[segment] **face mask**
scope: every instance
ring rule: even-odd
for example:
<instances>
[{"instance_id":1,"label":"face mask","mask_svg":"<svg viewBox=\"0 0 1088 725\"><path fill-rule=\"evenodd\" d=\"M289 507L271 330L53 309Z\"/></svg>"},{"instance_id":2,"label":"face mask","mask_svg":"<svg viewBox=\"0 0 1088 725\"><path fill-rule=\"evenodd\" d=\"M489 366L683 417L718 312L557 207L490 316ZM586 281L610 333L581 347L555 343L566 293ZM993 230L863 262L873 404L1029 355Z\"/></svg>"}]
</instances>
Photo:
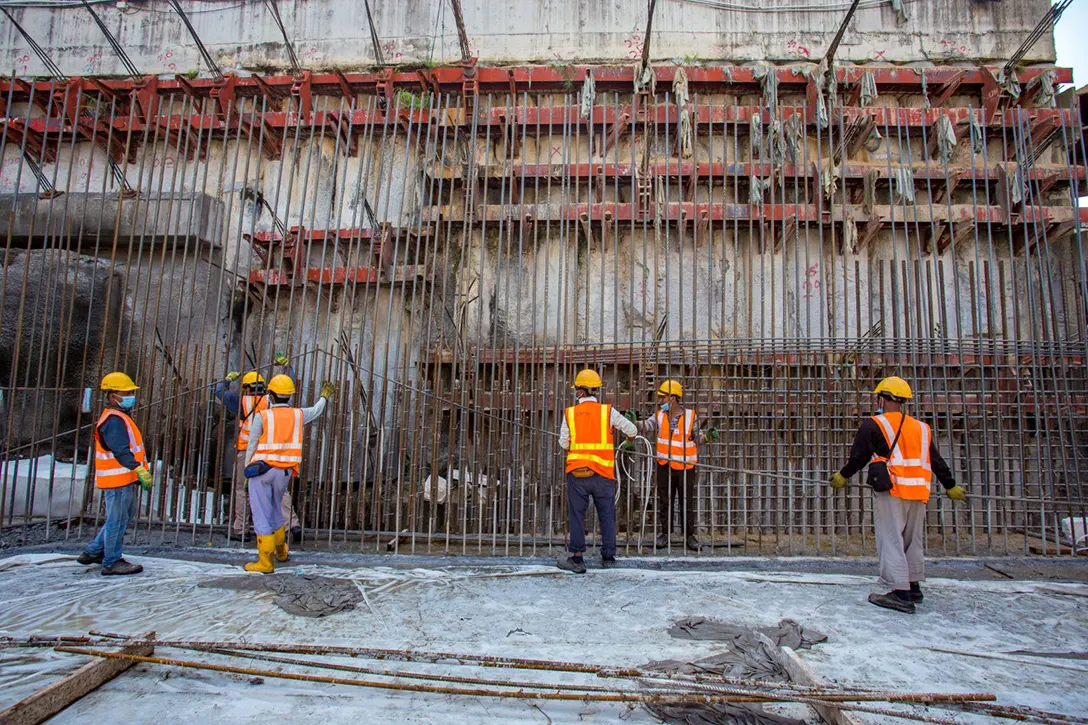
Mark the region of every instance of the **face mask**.
<instances>
[{"instance_id":1,"label":"face mask","mask_svg":"<svg viewBox=\"0 0 1088 725\"><path fill-rule=\"evenodd\" d=\"M883 398L878 398L877 402L876 415L880 415L884 414Z\"/></svg>"},{"instance_id":2,"label":"face mask","mask_svg":"<svg viewBox=\"0 0 1088 725\"><path fill-rule=\"evenodd\" d=\"M662 412L668 412L670 409L670 405L667 401L666 403L662 403L659 407Z\"/></svg>"},{"instance_id":3,"label":"face mask","mask_svg":"<svg viewBox=\"0 0 1088 725\"><path fill-rule=\"evenodd\" d=\"M122 396L119 402L119 407L125 410L130 410L135 406L136 400L136 395L125 395L127 396Z\"/></svg>"}]
</instances>

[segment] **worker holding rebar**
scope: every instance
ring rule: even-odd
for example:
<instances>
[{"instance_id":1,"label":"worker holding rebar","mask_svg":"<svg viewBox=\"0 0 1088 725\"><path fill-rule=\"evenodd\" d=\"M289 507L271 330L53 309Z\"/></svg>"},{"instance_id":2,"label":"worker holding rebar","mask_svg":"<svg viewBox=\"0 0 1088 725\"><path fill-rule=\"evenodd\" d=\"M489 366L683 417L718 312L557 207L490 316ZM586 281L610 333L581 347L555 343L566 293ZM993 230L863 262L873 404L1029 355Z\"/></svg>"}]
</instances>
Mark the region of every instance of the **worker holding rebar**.
<instances>
[{"instance_id":1,"label":"worker holding rebar","mask_svg":"<svg viewBox=\"0 0 1088 725\"><path fill-rule=\"evenodd\" d=\"M567 452L566 469L570 538L568 549L571 555L557 562L558 568L580 574L587 571L584 561L585 543L584 519L591 498L597 512L601 533L602 566L606 568L615 566L617 527L615 505L615 450L613 429L619 430L630 441L637 433L637 427L611 406L599 403L596 395L604 383L595 371L586 369L578 372L573 387L577 403L566 409L559 437L559 446Z\"/></svg>"},{"instance_id":2,"label":"worker holding rebar","mask_svg":"<svg viewBox=\"0 0 1088 725\"><path fill-rule=\"evenodd\" d=\"M304 425L318 418L323 412L329 399L336 390L330 382L323 383L319 392L320 397L316 404L307 408L293 408L288 403L297 390L293 381L288 375L278 374L269 381L267 387L269 407L260 411L253 419L250 429L246 452L247 457L244 472L248 479L249 499L257 537L258 561L245 564L246 571L268 573L274 571L273 555L280 562L288 561L289 555L284 528L286 518L282 510L282 499L292 478L299 475L303 449L302 444Z\"/></svg>"},{"instance_id":3,"label":"worker holding rebar","mask_svg":"<svg viewBox=\"0 0 1088 725\"><path fill-rule=\"evenodd\" d=\"M924 597L919 585L924 579L924 546L926 505L929 499L932 479L935 473L951 500L962 501L966 499L966 491L956 483L948 466L939 453L930 426L904 413L905 402L914 399L910 385L900 377L884 378L875 388L876 414L863 422L856 434L847 464L830 478L831 488L841 490L851 477L869 463L868 483L874 490L877 541L881 579L893 589L885 594L869 594L869 601L878 606L912 614Z\"/></svg>"},{"instance_id":4,"label":"worker holding rebar","mask_svg":"<svg viewBox=\"0 0 1088 725\"><path fill-rule=\"evenodd\" d=\"M257 370L251 370L242 375L235 371L228 372L224 381L219 382L215 389L215 395L237 421L236 453L232 480L233 500L233 514L229 531L231 536L242 538L249 520L249 511L246 481L243 471L246 464L246 452L253 419L262 411L269 407L264 378ZM301 536L301 524L293 506L292 496L289 489L284 492L282 503L282 513L291 533L292 543L298 543ZM273 359L274 364L284 369L284 373L293 379L294 372L285 353L276 352ZM241 395L229 389L229 385L241 377Z\"/></svg>"},{"instance_id":5,"label":"worker holding rebar","mask_svg":"<svg viewBox=\"0 0 1088 725\"><path fill-rule=\"evenodd\" d=\"M154 481L147 465L147 457L141 432L130 415L135 405L138 385L124 372L112 372L104 377L100 386L106 397L106 405L94 429L95 455L95 485L102 493L106 511L106 519L101 529L76 560L83 565L102 563L102 575L128 575L143 572L142 565L129 563L122 556L123 537L128 526L136 514L138 503L137 485L150 492Z\"/></svg>"},{"instance_id":6,"label":"worker holding rebar","mask_svg":"<svg viewBox=\"0 0 1088 725\"><path fill-rule=\"evenodd\" d=\"M628 419L636 422L640 432L656 441L656 477L658 533L655 544L658 549L668 547L671 538L674 504L678 498L686 545L689 550L697 551L702 547L696 535L696 518L695 499L698 486L698 446L718 438L717 428L698 429L696 412L683 406L682 399L684 392L682 385L676 380L666 380L657 389L658 410L652 417L638 422L635 412L627 412Z\"/></svg>"}]
</instances>

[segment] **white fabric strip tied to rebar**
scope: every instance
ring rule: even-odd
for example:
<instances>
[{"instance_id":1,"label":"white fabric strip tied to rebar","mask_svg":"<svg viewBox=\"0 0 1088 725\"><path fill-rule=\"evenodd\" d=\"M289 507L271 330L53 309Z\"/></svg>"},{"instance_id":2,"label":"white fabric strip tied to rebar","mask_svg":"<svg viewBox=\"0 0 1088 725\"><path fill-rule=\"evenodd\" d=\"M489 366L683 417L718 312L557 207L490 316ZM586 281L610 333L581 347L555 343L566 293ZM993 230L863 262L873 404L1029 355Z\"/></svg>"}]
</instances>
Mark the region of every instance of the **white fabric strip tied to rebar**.
<instances>
[{"instance_id":1,"label":"white fabric strip tied to rebar","mask_svg":"<svg viewBox=\"0 0 1088 725\"><path fill-rule=\"evenodd\" d=\"M760 64L754 73L754 77L761 82L764 107L768 110L773 110L777 105L778 78L775 67L765 64Z\"/></svg>"},{"instance_id":2,"label":"white fabric strip tied to rebar","mask_svg":"<svg viewBox=\"0 0 1088 725\"><path fill-rule=\"evenodd\" d=\"M940 158L943 163L948 163L957 144L956 134L955 129L951 120L947 114L941 114L937 119L935 131L937 135L937 142Z\"/></svg>"},{"instance_id":3,"label":"white fabric strip tied to rebar","mask_svg":"<svg viewBox=\"0 0 1088 725\"><path fill-rule=\"evenodd\" d=\"M783 126L784 130L784 139L789 160L793 163L799 163L802 159L802 153L801 148L805 134L801 117L797 113L787 119Z\"/></svg>"},{"instance_id":4,"label":"white fabric strip tied to rebar","mask_svg":"<svg viewBox=\"0 0 1088 725\"><path fill-rule=\"evenodd\" d=\"M914 176L911 168L900 166L893 171L892 177L895 193L903 201L909 204L915 204Z\"/></svg>"},{"instance_id":5,"label":"white fabric strip tied to rebar","mask_svg":"<svg viewBox=\"0 0 1088 725\"><path fill-rule=\"evenodd\" d=\"M819 165L819 174L821 190L825 199L831 200L838 182L841 176L841 166L836 164L829 158Z\"/></svg>"},{"instance_id":6,"label":"white fabric strip tied to rebar","mask_svg":"<svg viewBox=\"0 0 1088 725\"><path fill-rule=\"evenodd\" d=\"M763 179L754 176L750 177L749 200L749 204L759 207L762 207L764 203L764 192L773 185L773 179Z\"/></svg>"},{"instance_id":7,"label":"white fabric strip tied to rebar","mask_svg":"<svg viewBox=\"0 0 1088 725\"><path fill-rule=\"evenodd\" d=\"M768 130L768 151L772 161L776 165L780 166L786 161L786 141L782 122L775 118L771 123Z\"/></svg>"},{"instance_id":8,"label":"white fabric strip tied to rebar","mask_svg":"<svg viewBox=\"0 0 1088 725\"><path fill-rule=\"evenodd\" d=\"M878 97L878 91L875 76L872 71L866 71L859 80L860 86L860 91L859 102L861 107L867 107L873 103Z\"/></svg>"},{"instance_id":9,"label":"white fabric strip tied to rebar","mask_svg":"<svg viewBox=\"0 0 1088 725\"><path fill-rule=\"evenodd\" d=\"M984 132L980 124L976 114L972 114L970 121L970 129L972 153L980 157L984 151Z\"/></svg>"},{"instance_id":10,"label":"white fabric strip tied to rebar","mask_svg":"<svg viewBox=\"0 0 1088 725\"><path fill-rule=\"evenodd\" d=\"M591 70L587 69L580 98L580 116L582 120L589 120L594 105L596 93L595 90L595 81Z\"/></svg>"},{"instance_id":11,"label":"white fabric strip tied to rebar","mask_svg":"<svg viewBox=\"0 0 1088 725\"><path fill-rule=\"evenodd\" d=\"M1030 99L1036 106L1047 107L1055 107L1055 90L1056 74L1053 69L1048 69L1028 82L1025 91Z\"/></svg>"},{"instance_id":12,"label":"white fabric strip tied to rebar","mask_svg":"<svg viewBox=\"0 0 1088 725\"><path fill-rule=\"evenodd\" d=\"M762 121L758 115L752 115L749 126L750 138L750 144L752 148L753 154L759 154L763 141L763 132Z\"/></svg>"},{"instance_id":13,"label":"white fabric strip tied to rebar","mask_svg":"<svg viewBox=\"0 0 1088 725\"><path fill-rule=\"evenodd\" d=\"M906 3L906 0L890 0L891 5L896 14L897 25L902 25L909 21L910 18Z\"/></svg>"},{"instance_id":14,"label":"white fabric strip tied to rebar","mask_svg":"<svg viewBox=\"0 0 1088 725\"><path fill-rule=\"evenodd\" d=\"M687 75L683 68L679 66L675 73L672 88L679 113L679 123L678 136L682 158L691 158L693 153L693 138L692 127L688 105L690 100Z\"/></svg>"},{"instance_id":15,"label":"white fabric strip tied to rebar","mask_svg":"<svg viewBox=\"0 0 1088 725\"><path fill-rule=\"evenodd\" d=\"M999 72L996 78L996 82L1011 99L1016 100L1021 96L1022 88L1017 74L1014 68L1007 75L1004 67Z\"/></svg>"},{"instance_id":16,"label":"white fabric strip tied to rebar","mask_svg":"<svg viewBox=\"0 0 1088 725\"><path fill-rule=\"evenodd\" d=\"M923 104L923 108L927 110L931 108L931 101L929 96L927 78L923 68L919 73Z\"/></svg>"},{"instance_id":17,"label":"white fabric strip tied to rebar","mask_svg":"<svg viewBox=\"0 0 1088 725\"><path fill-rule=\"evenodd\" d=\"M634 82L633 87L636 95L646 89L652 96L656 91L656 76L651 64L642 67L641 62L637 62L634 67Z\"/></svg>"}]
</instances>

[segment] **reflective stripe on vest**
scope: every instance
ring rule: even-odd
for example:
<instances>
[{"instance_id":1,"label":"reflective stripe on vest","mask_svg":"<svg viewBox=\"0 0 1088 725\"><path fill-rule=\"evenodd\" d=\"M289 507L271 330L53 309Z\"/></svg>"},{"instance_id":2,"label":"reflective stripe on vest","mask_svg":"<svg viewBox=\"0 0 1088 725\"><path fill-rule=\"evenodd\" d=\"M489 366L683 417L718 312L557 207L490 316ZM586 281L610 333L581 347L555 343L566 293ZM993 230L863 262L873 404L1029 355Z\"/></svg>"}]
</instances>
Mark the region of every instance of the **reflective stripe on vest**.
<instances>
[{"instance_id":1,"label":"reflective stripe on vest","mask_svg":"<svg viewBox=\"0 0 1088 725\"><path fill-rule=\"evenodd\" d=\"M667 413L660 410L657 414L657 458L658 464L663 466L667 464L677 470L690 470L698 462L697 447L692 437L692 431L695 418L694 411L681 411L681 418L678 426L680 430L679 437L674 436L672 427Z\"/></svg>"},{"instance_id":2,"label":"reflective stripe on vest","mask_svg":"<svg viewBox=\"0 0 1088 725\"><path fill-rule=\"evenodd\" d=\"M606 478L614 479L614 468L615 454L613 434L610 422L612 407L594 402L585 402L566 409L566 419L570 437L570 447L568 451L566 469L567 473L580 468L588 468Z\"/></svg>"},{"instance_id":3,"label":"reflective stripe on vest","mask_svg":"<svg viewBox=\"0 0 1088 725\"><path fill-rule=\"evenodd\" d=\"M930 454L932 434L928 425L907 415L898 441L889 458L874 455L872 460L876 462L882 461L886 462L892 484L891 495L907 500L916 501L928 501L931 489L932 473ZM886 442L890 446L899 428L899 421L888 417L898 415L891 413L873 416L873 420L879 425Z\"/></svg>"},{"instance_id":4,"label":"reflective stripe on vest","mask_svg":"<svg viewBox=\"0 0 1088 725\"><path fill-rule=\"evenodd\" d=\"M146 463L146 456L141 433L132 419L126 414L116 409L106 408L102 413L95 427L95 484L97 488L115 488L134 483L138 480L137 473L118 462L114 455L102 442L99 435L99 428L111 417L118 417L125 423L129 439L129 448L137 462L142 465Z\"/></svg>"},{"instance_id":5,"label":"reflective stripe on vest","mask_svg":"<svg viewBox=\"0 0 1088 725\"><path fill-rule=\"evenodd\" d=\"M253 418L262 411L270 408L267 396L260 396L242 395L239 400L239 426L236 450L245 451L248 447L248 439L251 431Z\"/></svg>"},{"instance_id":6,"label":"reflective stripe on vest","mask_svg":"<svg viewBox=\"0 0 1088 725\"><path fill-rule=\"evenodd\" d=\"M303 414L302 409L276 406L259 412L262 419L262 429L252 461L264 461L274 468L290 469L297 474L302 458Z\"/></svg>"}]
</instances>

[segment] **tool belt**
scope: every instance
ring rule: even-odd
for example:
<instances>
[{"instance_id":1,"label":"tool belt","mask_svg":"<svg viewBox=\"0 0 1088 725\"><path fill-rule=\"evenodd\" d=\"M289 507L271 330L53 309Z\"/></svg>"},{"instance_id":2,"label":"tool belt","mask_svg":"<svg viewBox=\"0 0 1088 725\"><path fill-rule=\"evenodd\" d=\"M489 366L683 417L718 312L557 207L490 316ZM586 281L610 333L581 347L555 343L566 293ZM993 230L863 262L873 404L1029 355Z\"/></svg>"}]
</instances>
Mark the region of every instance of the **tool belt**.
<instances>
[{"instance_id":1,"label":"tool belt","mask_svg":"<svg viewBox=\"0 0 1088 725\"><path fill-rule=\"evenodd\" d=\"M583 467L572 470L571 473L574 477L582 479L591 477L595 475L595 471L587 467Z\"/></svg>"}]
</instances>

